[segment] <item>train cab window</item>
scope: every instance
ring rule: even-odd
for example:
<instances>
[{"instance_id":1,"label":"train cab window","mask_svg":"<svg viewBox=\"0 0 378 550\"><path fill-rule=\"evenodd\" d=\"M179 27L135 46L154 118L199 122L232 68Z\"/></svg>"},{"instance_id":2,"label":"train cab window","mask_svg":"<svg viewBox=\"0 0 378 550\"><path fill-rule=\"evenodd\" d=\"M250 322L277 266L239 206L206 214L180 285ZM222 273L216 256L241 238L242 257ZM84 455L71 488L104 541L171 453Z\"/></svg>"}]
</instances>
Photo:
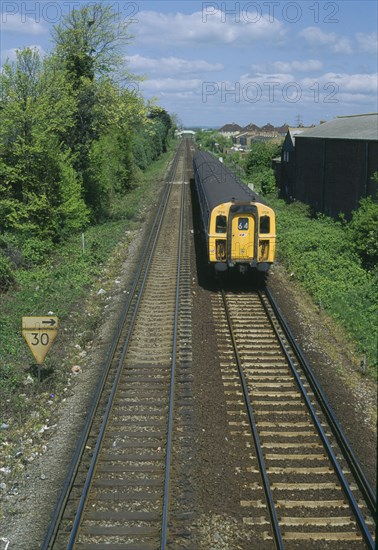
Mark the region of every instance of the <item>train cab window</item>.
<instances>
[{"instance_id":1,"label":"train cab window","mask_svg":"<svg viewBox=\"0 0 378 550\"><path fill-rule=\"evenodd\" d=\"M216 218L216 232L219 233L226 233L227 229L227 220L226 216L222 215L218 215Z\"/></svg>"},{"instance_id":2,"label":"train cab window","mask_svg":"<svg viewBox=\"0 0 378 550\"><path fill-rule=\"evenodd\" d=\"M265 234L270 232L270 217L268 216L261 216L260 219L260 232L261 234Z\"/></svg>"},{"instance_id":3,"label":"train cab window","mask_svg":"<svg viewBox=\"0 0 378 550\"><path fill-rule=\"evenodd\" d=\"M241 230L245 230L245 231L249 229L249 222L248 218L239 218L238 221L238 229Z\"/></svg>"}]
</instances>

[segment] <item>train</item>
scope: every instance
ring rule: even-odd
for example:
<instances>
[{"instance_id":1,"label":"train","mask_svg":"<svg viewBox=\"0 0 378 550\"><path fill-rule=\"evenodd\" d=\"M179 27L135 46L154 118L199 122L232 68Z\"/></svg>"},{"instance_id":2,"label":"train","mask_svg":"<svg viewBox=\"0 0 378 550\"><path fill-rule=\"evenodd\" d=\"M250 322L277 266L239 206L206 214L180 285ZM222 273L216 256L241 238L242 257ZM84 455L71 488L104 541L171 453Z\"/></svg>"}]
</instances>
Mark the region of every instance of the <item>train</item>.
<instances>
[{"instance_id":1,"label":"train","mask_svg":"<svg viewBox=\"0 0 378 550\"><path fill-rule=\"evenodd\" d=\"M213 265L216 272L235 270L245 273L251 270L266 273L274 262L276 238L276 224L274 211L252 190L239 179L221 162L211 153L197 150L193 156L194 181L200 208L200 212L208 262Z\"/></svg>"}]
</instances>

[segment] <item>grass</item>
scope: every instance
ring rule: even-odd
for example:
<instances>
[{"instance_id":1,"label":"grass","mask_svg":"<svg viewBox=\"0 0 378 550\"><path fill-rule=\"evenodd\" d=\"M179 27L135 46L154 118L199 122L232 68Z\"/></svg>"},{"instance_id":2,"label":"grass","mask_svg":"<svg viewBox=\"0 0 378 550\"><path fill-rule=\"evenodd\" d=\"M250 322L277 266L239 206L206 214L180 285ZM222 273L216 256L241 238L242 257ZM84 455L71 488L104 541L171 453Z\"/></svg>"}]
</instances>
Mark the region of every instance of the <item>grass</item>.
<instances>
[{"instance_id":1,"label":"grass","mask_svg":"<svg viewBox=\"0 0 378 550\"><path fill-rule=\"evenodd\" d=\"M277 221L277 245L278 259L309 294L317 305L333 317L348 333L362 359L366 356L368 373L375 379L377 374L377 321L378 315L377 276L362 267L361 262L352 245L345 225L325 216L311 217L307 206L301 203L287 204L279 199L271 199L270 203L276 211Z\"/></svg>"}]
</instances>

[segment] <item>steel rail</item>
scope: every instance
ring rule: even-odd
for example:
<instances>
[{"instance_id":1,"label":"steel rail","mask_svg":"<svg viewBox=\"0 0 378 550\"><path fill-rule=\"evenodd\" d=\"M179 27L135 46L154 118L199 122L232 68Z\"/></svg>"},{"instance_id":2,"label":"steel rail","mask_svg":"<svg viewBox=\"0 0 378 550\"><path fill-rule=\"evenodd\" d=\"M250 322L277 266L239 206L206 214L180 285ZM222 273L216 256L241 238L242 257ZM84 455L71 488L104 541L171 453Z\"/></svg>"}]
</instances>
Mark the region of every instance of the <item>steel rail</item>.
<instances>
[{"instance_id":1,"label":"steel rail","mask_svg":"<svg viewBox=\"0 0 378 550\"><path fill-rule=\"evenodd\" d=\"M231 337L240 379L242 384L244 397L248 412L249 419L256 450L258 460L263 483L264 490L267 501L275 543L277 549L283 550L284 546L273 497L268 478L264 459L259 437L255 418L249 395L248 386L243 370L242 364L238 350L231 320L231 317L227 303L225 291L221 287L221 292L228 325Z\"/></svg>"},{"instance_id":2,"label":"steel rail","mask_svg":"<svg viewBox=\"0 0 378 550\"><path fill-rule=\"evenodd\" d=\"M177 268L177 275L175 299L174 326L172 349L171 372L170 392L169 401L169 412L167 432L167 447L166 454L165 477L162 520L161 543L161 550L165 550L166 546L169 503L169 492L170 474L171 454L173 423L174 399L176 363L179 312L180 292L181 262L182 252L185 199L186 159L188 152L186 149L184 160L184 167L182 179L182 189L180 215Z\"/></svg>"},{"instance_id":3,"label":"steel rail","mask_svg":"<svg viewBox=\"0 0 378 550\"><path fill-rule=\"evenodd\" d=\"M134 327L136 318L149 272L155 250L156 243L160 234L160 230L163 223L165 213L167 208L170 191L169 192L162 213L157 230L148 259L144 275L142 281L137 300L128 331L122 350L121 356L119 360L117 371L107 405L104 415L103 420L90 466L73 525L67 547L67 550L71 550L75 544L90 488L95 471L97 462L101 449L108 421L119 381L123 368L123 364L126 353L128 349L129 343ZM169 188L171 190L173 182L171 181Z\"/></svg>"},{"instance_id":4,"label":"steel rail","mask_svg":"<svg viewBox=\"0 0 378 550\"><path fill-rule=\"evenodd\" d=\"M375 548L374 542L356 501L345 477L335 454L330 444L305 388L298 372L290 356L285 344L274 323L271 315L262 297L261 291L259 291L260 300L278 340L281 348L284 353L302 396L313 421L320 438L332 464L341 486L348 500L367 547L372 550Z\"/></svg>"},{"instance_id":5,"label":"steel rail","mask_svg":"<svg viewBox=\"0 0 378 550\"><path fill-rule=\"evenodd\" d=\"M104 363L103 374L98 384L87 415L87 419L77 445L57 503L44 540L40 550L49 550L53 547L59 528L80 464L85 448L101 399L111 367L125 323L137 291L143 269L149 256L149 252L156 241L156 232L159 232L171 189L171 185L178 162L178 155L176 154L168 175L167 179L169 183L164 191L157 210L148 239L139 262L137 268L133 283L127 300L123 307L120 317L117 323L117 329L107 353Z\"/></svg>"},{"instance_id":6,"label":"steel rail","mask_svg":"<svg viewBox=\"0 0 378 550\"><path fill-rule=\"evenodd\" d=\"M304 356L291 331L281 314L279 309L269 289L265 291L270 304L296 356L324 414L349 466L370 511L375 518L376 516L376 496L362 469L361 465L353 450L351 445L336 416L311 367Z\"/></svg>"}]
</instances>

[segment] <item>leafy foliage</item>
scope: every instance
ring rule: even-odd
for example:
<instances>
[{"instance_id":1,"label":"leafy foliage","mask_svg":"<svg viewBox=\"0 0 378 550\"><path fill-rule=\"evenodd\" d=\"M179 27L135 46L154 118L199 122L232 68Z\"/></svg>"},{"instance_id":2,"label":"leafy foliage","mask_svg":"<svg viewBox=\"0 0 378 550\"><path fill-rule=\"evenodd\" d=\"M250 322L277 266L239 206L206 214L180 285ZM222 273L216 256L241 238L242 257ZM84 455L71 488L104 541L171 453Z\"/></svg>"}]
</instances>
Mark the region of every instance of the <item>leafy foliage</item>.
<instances>
[{"instance_id":1,"label":"leafy foliage","mask_svg":"<svg viewBox=\"0 0 378 550\"><path fill-rule=\"evenodd\" d=\"M17 53L17 61L12 64L6 64L0 78L3 93L0 114L0 199L1 231L16 234L21 244L31 233L34 238L49 242L58 240L64 232L87 223L88 211L82 198L81 182L72 167L72 156L70 150L62 145L61 141L70 126L70 121L73 111L69 87L65 86L64 74L52 66L49 60L42 62L36 51L28 48Z\"/></svg>"},{"instance_id":2,"label":"leafy foliage","mask_svg":"<svg viewBox=\"0 0 378 550\"><path fill-rule=\"evenodd\" d=\"M348 230L343 224L325 216L314 218L310 217L309 208L301 203L286 204L282 201L275 200L273 205L277 216L277 236L279 257L296 278L322 308L324 308L342 324L358 344L361 354L366 353L369 364L374 365L377 359L376 354L378 299L376 290L378 282L378 269L368 272L364 269Z\"/></svg>"},{"instance_id":3,"label":"leafy foliage","mask_svg":"<svg viewBox=\"0 0 378 550\"><path fill-rule=\"evenodd\" d=\"M201 131L197 132L195 137L197 145L200 149L212 151L221 154L223 154L226 148L232 146L232 142L231 138L224 136L217 131L210 130L212 131Z\"/></svg>"},{"instance_id":4,"label":"leafy foliage","mask_svg":"<svg viewBox=\"0 0 378 550\"><path fill-rule=\"evenodd\" d=\"M140 127L134 136L132 148L136 164L140 169L144 170L163 153L166 151L168 142L173 132L170 124L160 116L154 116L153 111L151 116L149 116L147 125Z\"/></svg>"},{"instance_id":5,"label":"leafy foliage","mask_svg":"<svg viewBox=\"0 0 378 550\"><path fill-rule=\"evenodd\" d=\"M108 210L112 196L116 193L122 193L131 187L133 169L131 145L125 133L117 129L111 133L103 134L99 139L93 142L89 155L89 168L88 172L91 183L91 196L87 198L93 206L96 219L102 219L107 216Z\"/></svg>"},{"instance_id":6,"label":"leafy foliage","mask_svg":"<svg viewBox=\"0 0 378 550\"><path fill-rule=\"evenodd\" d=\"M0 250L0 287L5 289L9 287L14 281L14 273L9 258L7 258L2 250Z\"/></svg>"},{"instance_id":7,"label":"leafy foliage","mask_svg":"<svg viewBox=\"0 0 378 550\"><path fill-rule=\"evenodd\" d=\"M378 264L378 199L370 196L361 200L359 208L353 212L352 219L349 225L350 235L350 239L356 252L358 253L366 267L371 269Z\"/></svg>"},{"instance_id":8,"label":"leafy foliage","mask_svg":"<svg viewBox=\"0 0 378 550\"><path fill-rule=\"evenodd\" d=\"M19 51L15 62L5 64L0 78L0 237L5 244L2 250L0 288L6 288L12 280L12 269L37 263L60 240L94 222L103 221L110 213L109 206L113 196L127 193L133 186L140 170L145 169L166 149L173 132L171 118L164 109L146 103L140 95L121 86L120 82L133 77L125 69L123 47L129 40L127 24L114 15L114 6L97 3L71 11L53 31L56 46L54 51L42 60L36 50L29 48Z\"/></svg>"},{"instance_id":9,"label":"leafy foliage","mask_svg":"<svg viewBox=\"0 0 378 550\"><path fill-rule=\"evenodd\" d=\"M274 195L276 192L276 181L274 172L272 168L262 168L253 174L252 181L256 190L264 195Z\"/></svg>"},{"instance_id":10,"label":"leafy foliage","mask_svg":"<svg viewBox=\"0 0 378 550\"><path fill-rule=\"evenodd\" d=\"M248 176L254 176L258 172L262 171L262 170L271 168L271 163L273 158L280 154L281 148L281 143L270 141L260 142L253 143L245 161L245 169Z\"/></svg>"},{"instance_id":11,"label":"leafy foliage","mask_svg":"<svg viewBox=\"0 0 378 550\"><path fill-rule=\"evenodd\" d=\"M272 159L280 153L281 143L270 141L253 143L244 163L244 168L248 178L252 181L257 191L265 195L274 195L276 191L276 187L275 174L271 167L272 163Z\"/></svg>"},{"instance_id":12,"label":"leafy foliage","mask_svg":"<svg viewBox=\"0 0 378 550\"><path fill-rule=\"evenodd\" d=\"M69 14L63 18L62 22L54 27L52 35L56 45L57 54L65 65L72 79L76 81L76 85L80 85L80 79L85 78L93 81L96 76L106 75L121 76L124 65L122 47L128 43L131 37L128 32L128 22L115 12L117 5L95 3L89 5L85 5L80 9L70 10Z\"/></svg>"}]
</instances>

